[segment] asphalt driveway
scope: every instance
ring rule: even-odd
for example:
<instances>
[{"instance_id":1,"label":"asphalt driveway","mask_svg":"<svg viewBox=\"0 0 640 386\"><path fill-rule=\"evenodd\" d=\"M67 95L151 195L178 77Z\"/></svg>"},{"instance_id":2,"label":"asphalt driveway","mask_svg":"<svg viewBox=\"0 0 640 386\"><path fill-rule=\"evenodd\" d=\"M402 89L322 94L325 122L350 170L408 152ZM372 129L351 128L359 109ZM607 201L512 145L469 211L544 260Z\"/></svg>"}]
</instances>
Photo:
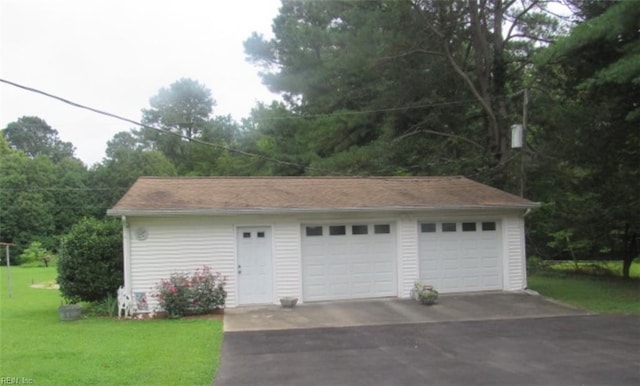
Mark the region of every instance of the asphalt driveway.
<instances>
[{"instance_id":1,"label":"asphalt driveway","mask_svg":"<svg viewBox=\"0 0 640 386\"><path fill-rule=\"evenodd\" d=\"M300 329L225 333L221 361L215 386L245 385L520 385L640 385L640 316L588 315L523 319L409 324L356 327Z\"/></svg>"}]
</instances>

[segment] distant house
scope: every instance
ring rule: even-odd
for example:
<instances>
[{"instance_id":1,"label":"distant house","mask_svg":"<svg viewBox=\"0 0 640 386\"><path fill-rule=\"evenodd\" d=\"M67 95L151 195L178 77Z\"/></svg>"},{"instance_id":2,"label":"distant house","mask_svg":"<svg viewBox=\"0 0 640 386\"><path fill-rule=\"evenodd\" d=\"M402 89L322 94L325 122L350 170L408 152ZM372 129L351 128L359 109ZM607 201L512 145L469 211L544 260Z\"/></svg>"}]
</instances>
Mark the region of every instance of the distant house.
<instances>
[{"instance_id":1,"label":"distant house","mask_svg":"<svg viewBox=\"0 0 640 386\"><path fill-rule=\"evenodd\" d=\"M390 177L386 178L272 177L145 178L139 179L107 214L123 218L125 285L134 292L149 292L160 279L178 271L188 272L207 265L227 276L228 306L259 304L277 304L282 296L296 296L303 302L383 297L408 297L416 280L434 285L442 293L497 290L513 291L526 288L524 214L538 204L462 177Z\"/></svg>"}]
</instances>

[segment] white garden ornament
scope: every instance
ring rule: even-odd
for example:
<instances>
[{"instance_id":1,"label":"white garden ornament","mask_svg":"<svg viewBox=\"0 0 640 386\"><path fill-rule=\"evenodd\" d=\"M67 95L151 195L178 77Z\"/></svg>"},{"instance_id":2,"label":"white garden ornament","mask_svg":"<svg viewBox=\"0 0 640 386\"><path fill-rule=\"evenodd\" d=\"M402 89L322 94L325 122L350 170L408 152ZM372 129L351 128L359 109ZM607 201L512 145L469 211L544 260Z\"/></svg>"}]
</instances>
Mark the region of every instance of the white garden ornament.
<instances>
[{"instance_id":1,"label":"white garden ornament","mask_svg":"<svg viewBox=\"0 0 640 386\"><path fill-rule=\"evenodd\" d=\"M131 318L135 310L135 301L132 295L124 287L120 286L117 293L118 305L118 320L122 316L126 318Z\"/></svg>"}]
</instances>

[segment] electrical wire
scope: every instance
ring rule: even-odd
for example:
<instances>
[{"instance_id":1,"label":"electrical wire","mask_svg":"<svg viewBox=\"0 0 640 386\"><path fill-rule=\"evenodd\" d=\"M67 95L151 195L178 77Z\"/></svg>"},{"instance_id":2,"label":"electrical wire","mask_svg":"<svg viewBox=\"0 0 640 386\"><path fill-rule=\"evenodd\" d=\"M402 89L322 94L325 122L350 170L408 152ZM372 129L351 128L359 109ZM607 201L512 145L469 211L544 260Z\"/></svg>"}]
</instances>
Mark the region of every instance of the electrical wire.
<instances>
[{"instance_id":1,"label":"electrical wire","mask_svg":"<svg viewBox=\"0 0 640 386\"><path fill-rule=\"evenodd\" d=\"M205 141L195 138L191 138L182 134L174 132L166 128L160 128L152 126L124 117L105 111L77 103L35 88L16 83L5 79L0 78L0 82L31 92L39 94L59 101L72 106L106 116L138 126L166 134L175 136L188 141L224 150L241 155L260 159L282 165L295 167L304 170L308 170L322 172L326 172L325 170L297 163L286 161L263 155L249 152Z\"/></svg>"},{"instance_id":2,"label":"electrical wire","mask_svg":"<svg viewBox=\"0 0 640 386\"><path fill-rule=\"evenodd\" d=\"M276 158L232 148L227 146L189 137L180 133L174 132L167 128L161 128L149 125L109 112L81 104L41 90L4 79L0 78L0 82L31 92L45 96L75 107L86 110L145 128L184 139L190 142L201 144L207 146L224 150L241 155L260 159L282 165L294 167L303 170L315 171L328 175L340 175L340 174L323 169L293 162L281 160ZM304 119L353 115L358 115L389 112L416 109L447 106L475 102L477 101L474 99L463 100L397 107L373 110L348 111L323 114L313 114L293 115L285 117L265 117L257 120L259 121L294 119ZM519 91L506 96L511 97L519 95L522 91Z\"/></svg>"}]
</instances>

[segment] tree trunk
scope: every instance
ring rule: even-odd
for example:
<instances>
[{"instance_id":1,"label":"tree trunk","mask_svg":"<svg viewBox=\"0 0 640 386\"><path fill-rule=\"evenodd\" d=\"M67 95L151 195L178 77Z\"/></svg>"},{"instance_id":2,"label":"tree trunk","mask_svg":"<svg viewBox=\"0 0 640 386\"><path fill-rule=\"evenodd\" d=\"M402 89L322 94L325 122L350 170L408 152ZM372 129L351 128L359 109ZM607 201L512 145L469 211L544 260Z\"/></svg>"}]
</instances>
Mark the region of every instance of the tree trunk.
<instances>
[{"instance_id":1,"label":"tree trunk","mask_svg":"<svg viewBox=\"0 0 640 386\"><path fill-rule=\"evenodd\" d=\"M630 268L632 263L634 259L638 253L637 233L630 230L630 224L626 224L624 237L623 266L623 278L630 278Z\"/></svg>"}]
</instances>

